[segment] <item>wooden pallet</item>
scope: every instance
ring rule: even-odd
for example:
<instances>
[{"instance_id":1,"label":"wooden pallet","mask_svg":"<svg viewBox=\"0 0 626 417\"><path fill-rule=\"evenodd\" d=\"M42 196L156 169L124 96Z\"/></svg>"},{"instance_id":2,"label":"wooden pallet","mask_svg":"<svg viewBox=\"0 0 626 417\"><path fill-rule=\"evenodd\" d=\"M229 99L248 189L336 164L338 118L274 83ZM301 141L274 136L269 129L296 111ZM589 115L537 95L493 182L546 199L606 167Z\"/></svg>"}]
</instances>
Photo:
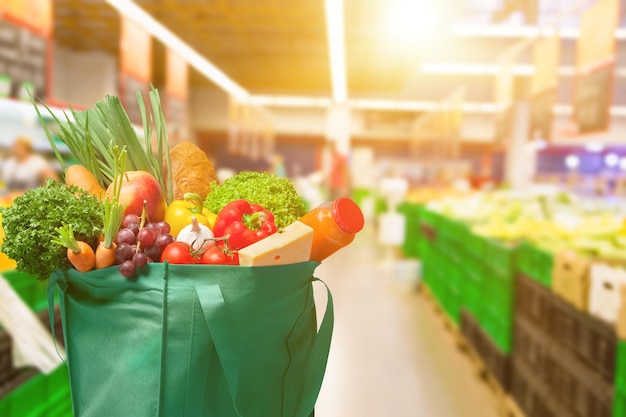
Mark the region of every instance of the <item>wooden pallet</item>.
<instances>
[{"instance_id":1,"label":"wooden pallet","mask_svg":"<svg viewBox=\"0 0 626 417\"><path fill-rule=\"evenodd\" d=\"M459 327L456 323L454 323L443 309L435 297L432 293L427 287L422 285L419 292L427 301L432 308L443 323L444 327L453 338L456 345L460 347L463 342Z\"/></svg>"},{"instance_id":2,"label":"wooden pallet","mask_svg":"<svg viewBox=\"0 0 626 417\"><path fill-rule=\"evenodd\" d=\"M504 399L503 409L502 410L501 417L526 417L526 416L517 403L510 395L506 395Z\"/></svg>"},{"instance_id":3,"label":"wooden pallet","mask_svg":"<svg viewBox=\"0 0 626 417\"><path fill-rule=\"evenodd\" d=\"M502 387L499 382L495 377L487 368L482 359L461 332L459 327L450 319L429 289L422 284L419 288L419 294L425 299L435 312L442 322L444 327L453 338L456 345L465 355L472 364L477 378L484 383L485 383L494 396L498 415L500 417L526 417L515 401Z\"/></svg>"},{"instance_id":4,"label":"wooden pallet","mask_svg":"<svg viewBox=\"0 0 626 417\"><path fill-rule=\"evenodd\" d=\"M465 338L461 333L462 342L463 341L460 347L472 364L478 379L485 383L496 399L499 405L499 408L502 408L501 402L506 395L506 391L502 387L499 382L495 377L487 368L481 357L478 354L473 347Z\"/></svg>"}]
</instances>

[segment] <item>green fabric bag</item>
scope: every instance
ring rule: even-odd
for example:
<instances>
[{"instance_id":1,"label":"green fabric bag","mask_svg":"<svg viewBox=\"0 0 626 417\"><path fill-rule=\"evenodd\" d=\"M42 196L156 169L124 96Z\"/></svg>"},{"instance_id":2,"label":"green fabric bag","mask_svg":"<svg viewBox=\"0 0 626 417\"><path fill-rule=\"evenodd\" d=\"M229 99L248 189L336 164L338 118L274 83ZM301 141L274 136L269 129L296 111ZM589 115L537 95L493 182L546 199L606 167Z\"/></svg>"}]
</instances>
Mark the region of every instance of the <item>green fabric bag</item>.
<instances>
[{"instance_id":1,"label":"green fabric bag","mask_svg":"<svg viewBox=\"0 0 626 417\"><path fill-rule=\"evenodd\" d=\"M329 291L326 311L318 332L312 282L316 261L290 265L269 267L148 264L135 281L122 278L116 267L82 273L73 270L55 274L50 280L48 296L52 302L58 287L66 348L74 415L80 417L311 417L324 375L333 329L333 302Z\"/></svg>"}]
</instances>

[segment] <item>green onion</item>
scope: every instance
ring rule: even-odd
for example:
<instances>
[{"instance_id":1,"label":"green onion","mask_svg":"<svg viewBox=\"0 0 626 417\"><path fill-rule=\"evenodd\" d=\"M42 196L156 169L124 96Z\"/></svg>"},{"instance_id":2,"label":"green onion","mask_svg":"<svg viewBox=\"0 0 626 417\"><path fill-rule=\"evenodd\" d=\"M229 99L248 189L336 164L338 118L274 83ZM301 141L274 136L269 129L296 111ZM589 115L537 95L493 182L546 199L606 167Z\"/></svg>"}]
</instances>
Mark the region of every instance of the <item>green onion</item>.
<instances>
[{"instance_id":1,"label":"green onion","mask_svg":"<svg viewBox=\"0 0 626 417\"><path fill-rule=\"evenodd\" d=\"M106 189L115 180L116 156L112 154L112 144L121 148L125 146L128 152L126 166L127 171L147 171L156 178L164 191L169 204L172 200L172 178L166 184L164 171L162 167L165 162L166 171L170 173L169 148L166 125L158 91L153 88L149 94L152 112L147 111L141 93L136 93L142 118L144 139L140 139L118 97L110 96L99 102L91 109L84 111L76 111L70 107L70 111L73 121L66 112L64 120L59 119L46 105L42 103L59 127L56 135L65 144L76 159L94 175L102 187ZM31 96L35 108L52 148L64 171L67 166L55 143L53 133L47 128L36 102ZM153 123L156 134L157 149L153 151L152 146Z\"/></svg>"},{"instance_id":2,"label":"green onion","mask_svg":"<svg viewBox=\"0 0 626 417\"><path fill-rule=\"evenodd\" d=\"M125 147L120 151L118 146L111 143L111 153L116 155L115 173L113 185L113 197L107 196L103 203L103 211L104 247L110 248L113 242L115 236L120 227L126 207L120 204L119 199L121 191L125 169L127 153Z\"/></svg>"}]
</instances>

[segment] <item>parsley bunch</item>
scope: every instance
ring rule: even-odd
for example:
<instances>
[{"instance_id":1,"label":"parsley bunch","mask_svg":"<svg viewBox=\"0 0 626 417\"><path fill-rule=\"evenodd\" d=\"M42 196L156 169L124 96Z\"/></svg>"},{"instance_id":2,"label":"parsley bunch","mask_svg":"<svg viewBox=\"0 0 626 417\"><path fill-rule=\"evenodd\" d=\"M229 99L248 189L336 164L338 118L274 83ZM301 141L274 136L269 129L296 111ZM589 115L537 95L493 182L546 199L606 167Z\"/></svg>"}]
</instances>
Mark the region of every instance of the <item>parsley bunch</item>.
<instances>
[{"instance_id":1,"label":"parsley bunch","mask_svg":"<svg viewBox=\"0 0 626 417\"><path fill-rule=\"evenodd\" d=\"M35 275L40 279L47 279L55 270L66 269L71 266L66 255L66 249L54 241L58 234L55 229L67 224L73 228L76 238L96 247L99 235L103 232L103 205L96 197L76 187L71 187L49 180L46 185L30 190L15 200L11 206L0 208L5 236L1 249L8 257L16 261L18 270Z\"/></svg>"},{"instance_id":2,"label":"parsley bunch","mask_svg":"<svg viewBox=\"0 0 626 417\"><path fill-rule=\"evenodd\" d=\"M276 225L280 230L292 223L306 213L306 208L304 202L298 194L292 182L288 179L269 174L250 171L244 171L230 178L219 185L213 185L211 191L207 196L204 206L214 213L218 213L226 205L234 200L243 199L252 204L259 204L274 215Z\"/></svg>"}]
</instances>

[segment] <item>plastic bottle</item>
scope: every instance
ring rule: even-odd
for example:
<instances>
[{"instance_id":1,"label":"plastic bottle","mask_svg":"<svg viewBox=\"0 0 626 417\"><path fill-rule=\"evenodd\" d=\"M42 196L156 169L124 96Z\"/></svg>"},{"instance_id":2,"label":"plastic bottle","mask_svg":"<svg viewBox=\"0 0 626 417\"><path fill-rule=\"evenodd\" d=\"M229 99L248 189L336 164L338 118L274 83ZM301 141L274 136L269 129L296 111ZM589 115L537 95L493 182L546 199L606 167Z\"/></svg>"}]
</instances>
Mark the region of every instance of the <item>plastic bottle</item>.
<instances>
[{"instance_id":1,"label":"plastic bottle","mask_svg":"<svg viewBox=\"0 0 626 417\"><path fill-rule=\"evenodd\" d=\"M328 257L340 249L348 245L354 240L356 233L362 229L364 225L364 220L363 213L355 202L348 198L342 197L332 202L328 202L321 205L303 216L300 221L314 229L313 241L310 259L316 261L320 262Z\"/></svg>"}]
</instances>

